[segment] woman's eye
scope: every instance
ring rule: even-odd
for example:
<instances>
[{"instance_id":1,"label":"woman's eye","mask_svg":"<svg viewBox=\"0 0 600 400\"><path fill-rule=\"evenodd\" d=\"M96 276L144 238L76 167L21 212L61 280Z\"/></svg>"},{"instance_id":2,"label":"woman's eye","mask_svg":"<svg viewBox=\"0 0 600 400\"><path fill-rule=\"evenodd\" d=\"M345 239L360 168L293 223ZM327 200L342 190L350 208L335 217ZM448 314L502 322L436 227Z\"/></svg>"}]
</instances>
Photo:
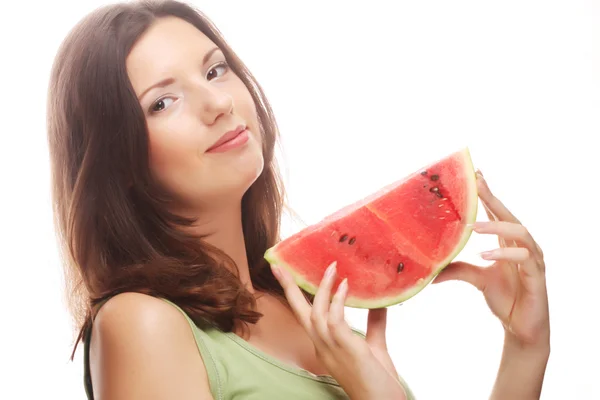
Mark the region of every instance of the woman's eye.
<instances>
[{"instance_id":1,"label":"woman's eye","mask_svg":"<svg viewBox=\"0 0 600 400\"><path fill-rule=\"evenodd\" d=\"M171 104L175 101L171 98L167 97L168 98L164 98L160 99L153 104L151 108L151 112L159 112L165 109Z\"/></svg>"},{"instance_id":2,"label":"woman's eye","mask_svg":"<svg viewBox=\"0 0 600 400\"><path fill-rule=\"evenodd\" d=\"M207 78L209 81L213 79L217 78L221 76L227 72L229 68L227 64L223 62L216 65L209 70L207 74Z\"/></svg>"}]
</instances>

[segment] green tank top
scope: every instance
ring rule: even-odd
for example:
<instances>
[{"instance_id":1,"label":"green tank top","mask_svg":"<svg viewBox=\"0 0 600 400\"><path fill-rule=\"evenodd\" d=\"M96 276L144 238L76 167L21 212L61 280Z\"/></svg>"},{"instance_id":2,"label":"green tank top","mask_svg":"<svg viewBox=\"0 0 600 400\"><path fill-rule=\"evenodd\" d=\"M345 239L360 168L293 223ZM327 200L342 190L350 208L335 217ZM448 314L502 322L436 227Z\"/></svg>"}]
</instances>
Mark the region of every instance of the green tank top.
<instances>
[{"instance_id":1,"label":"green tank top","mask_svg":"<svg viewBox=\"0 0 600 400\"><path fill-rule=\"evenodd\" d=\"M302 400L346 400L350 399L333 377L322 375L316 375L306 370L283 363L258 349L234 333L222 331L212 326L199 328L180 307L166 299L162 299L176 308L185 316L193 333L198 350L205 365L213 400L267 400L271 399ZM93 400L93 395L89 364L89 347L91 327L84 337L84 381L87 398ZM407 400L414 400L414 396L404 381L399 377L407 394ZM358 334L364 337L363 333L353 329Z\"/></svg>"}]
</instances>

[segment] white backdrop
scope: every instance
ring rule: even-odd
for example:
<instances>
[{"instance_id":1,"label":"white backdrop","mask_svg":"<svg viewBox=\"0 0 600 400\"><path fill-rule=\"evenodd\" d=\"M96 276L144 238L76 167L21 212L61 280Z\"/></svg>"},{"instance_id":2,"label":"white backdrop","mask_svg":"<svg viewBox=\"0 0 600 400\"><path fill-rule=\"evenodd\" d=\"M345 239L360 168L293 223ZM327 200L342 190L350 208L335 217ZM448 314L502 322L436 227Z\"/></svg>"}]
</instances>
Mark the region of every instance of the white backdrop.
<instances>
[{"instance_id":1,"label":"white backdrop","mask_svg":"<svg viewBox=\"0 0 600 400\"><path fill-rule=\"evenodd\" d=\"M476 167L481 168L492 189L527 226L545 251L551 307L552 349L542 399L600 399L599 299L593 288L600 277L598 250L600 218L593 202L599 198L600 66L599 4L589 0L426 1L412 2L364 1L195 1L215 22L264 87L274 107L283 134L284 168L292 208L309 224L349 202L463 146L469 145ZM68 360L73 335L61 292L61 272L54 239L49 196L49 174L45 127L46 88L50 66L59 42L78 19L104 1L58 0L2 4L2 89L0 152L1 195L0 356L0 399L83 399L81 350L73 363ZM419 399L483 399L488 396L495 377L502 346L502 331L480 294L467 284L449 283L429 287L401 307L390 308L389 334L392 356ZM496 247L495 239L475 235L458 258L477 261L476 253ZM350 323L365 328L365 312L348 309ZM286 222L287 233L297 227Z\"/></svg>"}]
</instances>

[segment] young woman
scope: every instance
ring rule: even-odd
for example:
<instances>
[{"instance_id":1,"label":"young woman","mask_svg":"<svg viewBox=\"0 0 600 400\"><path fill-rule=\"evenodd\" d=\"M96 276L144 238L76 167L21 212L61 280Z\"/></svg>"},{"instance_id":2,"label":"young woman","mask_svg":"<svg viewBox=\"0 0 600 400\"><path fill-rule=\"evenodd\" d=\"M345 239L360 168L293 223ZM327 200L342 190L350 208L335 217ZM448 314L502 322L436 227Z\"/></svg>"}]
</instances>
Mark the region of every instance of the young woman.
<instances>
[{"instance_id":1,"label":"young woman","mask_svg":"<svg viewBox=\"0 0 600 400\"><path fill-rule=\"evenodd\" d=\"M117 4L96 10L79 23L61 46L51 75L48 120L56 221L67 264L73 313L79 320L85 352L85 387L89 398L118 400L153 399L413 399L413 394L398 374L386 349L386 309L370 310L366 336L350 328L344 320L345 283L333 288L335 265L330 266L315 297L305 296L285 271L265 263L263 252L278 241L283 194L273 153L278 131L269 103L254 78L206 17L183 3L166 1ZM500 247L484 255L497 263L486 269L463 263L451 264L436 280L462 279L481 290L489 306L505 327L505 346L497 380L491 395L494 399L538 399L549 354L549 322L543 256L530 234L491 192L479 174L479 192L491 221L476 224L475 231L499 236Z\"/></svg>"}]
</instances>

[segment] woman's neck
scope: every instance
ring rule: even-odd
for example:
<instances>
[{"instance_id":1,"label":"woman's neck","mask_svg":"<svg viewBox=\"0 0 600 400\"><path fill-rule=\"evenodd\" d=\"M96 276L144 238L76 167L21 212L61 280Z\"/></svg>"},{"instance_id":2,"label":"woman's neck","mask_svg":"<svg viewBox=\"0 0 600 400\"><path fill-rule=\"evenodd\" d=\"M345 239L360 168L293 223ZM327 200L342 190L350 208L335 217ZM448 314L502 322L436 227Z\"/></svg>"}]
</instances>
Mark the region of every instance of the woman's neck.
<instances>
[{"instance_id":1,"label":"woman's neck","mask_svg":"<svg viewBox=\"0 0 600 400\"><path fill-rule=\"evenodd\" d=\"M216 247L232 258L236 265L239 272L239 277L241 281L251 293L255 293L251 282L242 224L242 220L241 203L240 205L227 208L223 208L207 214L203 214L198 220L194 227L197 232L202 235L207 243Z\"/></svg>"}]
</instances>

